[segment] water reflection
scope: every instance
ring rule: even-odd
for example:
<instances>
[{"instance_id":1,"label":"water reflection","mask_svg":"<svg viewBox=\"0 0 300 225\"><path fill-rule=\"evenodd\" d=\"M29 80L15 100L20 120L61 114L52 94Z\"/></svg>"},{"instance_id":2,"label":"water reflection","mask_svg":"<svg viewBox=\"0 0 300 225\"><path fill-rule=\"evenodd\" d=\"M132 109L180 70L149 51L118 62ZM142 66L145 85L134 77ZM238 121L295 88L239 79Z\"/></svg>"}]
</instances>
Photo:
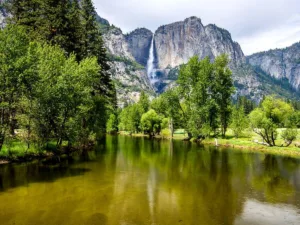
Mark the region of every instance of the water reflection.
<instances>
[{"instance_id":1,"label":"water reflection","mask_svg":"<svg viewBox=\"0 0 300 225\"><path fill-rule=\"evenodd\" d=\"M274 218L273 214L285 216L285 220L275 220L288 224L299 224L300 196L300 188L299 183L300 175L299 160L259 154L236 152L229 149L220 151L213 147L200 147L194 144L177 141L150 140L141 138L119 137L109 136L100 143L96 151L85 156L86 162L76 163L66 166L64 170L41 169L38 165L16 167L12 166L8 169L0 168L0 183L4 191L0 195L0 202L8 202L0 205L0 218L3 224L100 224L114 225L121 224L128 225L159 224L226 224L273 224ZM7 187L16 187L11 190Z\"/></svg>"},{"instance_id":2,"label":"water reflection","mask_svg":"<svg viewBox=\"0 0 300 225\"><path fill-rule=\"evenodd\" d=\"M37 163L28 163L30 164L14 165L4 165L0 166L0 192L11 188L15 188L19 186L27 186L31 183L36 182L55 182L57 179L82 175L90 170L86 168L72 168L67 165L51 166L44 166Z\"/></svg>"}]
</instances>

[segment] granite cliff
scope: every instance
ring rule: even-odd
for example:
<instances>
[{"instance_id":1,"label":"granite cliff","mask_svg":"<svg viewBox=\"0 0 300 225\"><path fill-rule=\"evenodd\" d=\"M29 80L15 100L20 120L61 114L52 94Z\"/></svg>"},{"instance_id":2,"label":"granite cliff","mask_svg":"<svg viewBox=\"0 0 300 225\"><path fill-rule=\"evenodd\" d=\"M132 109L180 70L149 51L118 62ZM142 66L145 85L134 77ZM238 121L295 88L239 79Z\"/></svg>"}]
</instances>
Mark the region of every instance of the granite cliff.
<instances>
[{"instance_id":1,"label":"granite cliff","mask_svg":"<svg viewBox=\"0 0 300 225\"><path fill-rule=\"evenodd\" d=\"M298 91L300 88L300 41L291 46L283 49L277 49L264 52L257 53L247 57L247 62L254 67L256 71L265 73L267 76L271 76L277 80L288 81L289 85L290 83L294 89Z\"/></svg>"},{"instance_id":2,"label":"granite cliff","mask_svg":"<svg viewBox=\"0 0 300 225\"><path fill-rule=\"evenodd\" d=\"M196 55L201 59L208 56L212 61L219 55L224 53L228 55L231 61L229 66L233 73L233 77L236 88L236 95L245 95L256 101L262 100L263 95L274 94L288 98L299 98L298 94L300 86L300 42L288 48L272 50L245 57L240 45L232 39L231 34L226 30L211 24L204 26L199 18L195 17L188 18L183 21L177 22L159 27L154 34L149 30L145 28L139 28L127 34L123 34L122 30L112 25L105 19L98 16L97 20L100 26L107 51L111 61L111 71L112 77L116 84L118 97L121 106L126 102L137 101L142 90L154 96L155 92L160 93L171 87L176 85L176 81L178 77L178 72L181 65L188 62L189 58ZM147 63L149 56L152 39L153 41L153 58L154 72L156 76L155 82L150 81L147 74ZM5 18L8 16L3 6L0 3L0 27L5 27Z\"/></svg>"},{"instance_id":3,"label":"granite cliff","mask_svg":"<svg viewBox=\"0 0 300 225\"><path fill-rule=\"evenodd\" d=\"M224 53L228 55L231 61L229 66L233 73L233 77L236 88L236 95L246 95L256 101L260 101L264 95L272 94L276 94L284 97L291 98L297 97L297 93L294 92L290 83L275 79L267 74L257 70L253 64L249 64L239 44L232 40L231 34L226 30L211 24L204 26L199 18L195 17L191 17L182 21L159 27L154 35L155 56L156 74L159 80L153 85L157 92L162 92L174 84L178 76L178 72L180 65L188 62L189 58L196 55L201 59L208 56L212 61L219 55Z\"/></svg>"},{"instance_id":4,"label":"granite cliff","mask_svg":"<svg viewBox=\"0 0 300 225\"><path fill-rule=\"evenodd\" d=\"M138 29L126 35L117 27L109 25L103 32L103 39L109 56L111 61L110 64L112 77L116 85L119 104L121 106L126 102L134 102L138 100L141 91L143 90L153 96L155 92L147 76L146 66L149 54L149 50L152 37L152 32L146 29Z\"/></svg>"},{"instance_id":5,"label":"granite cliff","mask_svg":"<svg viewBox=\"0 0 300 225\"><path fill-rule=\"evenodd\" d=\"M181 22L177 22L172 24L159 27L155 34L155 42L156 54L159 68L162 69L169 67L174 67L186 63L189 59L195 55L199 56L199 58L209 57L213 60L217 56L225 52L230 57L232 65L244 60L244 55L239 44L233 41L229 32L214 25L210 25L204 26L199 18L195 17L190 17Z\"/></svg>"}]
</instances>

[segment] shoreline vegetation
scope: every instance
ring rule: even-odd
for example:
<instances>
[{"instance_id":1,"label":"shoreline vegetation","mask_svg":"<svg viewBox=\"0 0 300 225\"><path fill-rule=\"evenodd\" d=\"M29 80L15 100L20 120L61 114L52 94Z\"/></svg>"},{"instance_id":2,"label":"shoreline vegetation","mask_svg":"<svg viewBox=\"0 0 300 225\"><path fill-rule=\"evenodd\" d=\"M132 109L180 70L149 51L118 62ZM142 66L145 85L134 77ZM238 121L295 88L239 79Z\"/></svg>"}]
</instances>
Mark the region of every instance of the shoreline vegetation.
<instances>
[{"instance_id":1,"label":"shoreline vegetation","mask_svg":"<svg viewBox=\"0 0 300 225\"><path fill-rule=\"evenodd\" d=\"M183 129L179 129L174 132L173 137L168 129L164 129L160 134L149 137L149 134L139 133L132 133L123 131L113 134L106 134L109 135L117 135L141 138L150 138L158 140L169 140L188 142L199 145L199 146L204 145L214 146L220 151L232 150L249 153L249 152L284 156L291 157L300 158L300 146L299 148L300 141L296 140L293 145L287 147L269 146L261 144L259 137L253 133L249 131L239 138L235 138L232 130L228 130L228 133L225 138L220 137L216 138L206 138L200 143L195 139L185 141L188 136ZM26 143L22 143L21 141L16 141L11 145L11 149L4 145L2 150L0 153L0 165L4 164L17 163L31 162L36 160L39 161L51 163L59 163L62 158L66 158L72 156L73 153L78 154L94 150L94 145L92 144L87 148L82 149L76 148L69 149L67 143L63 143L61 150L53 150L51 147L55 148L55 143L49 143L49 150L40 150L32 148L28 150L26 148ZM278 129L279 133L284 131Z\"/></svg>"},{"instance_id":2,"label":"shoreline vegetation","mask_svg":"<svg viewBox=\"0 0 300 225\"><path fill-rule=\"evenodd\" d=\"M94 150L94 144L90 144L89 147L79 148L70 148L64 143L60 150L56 149L39 150L35 148L32 148L28 150L26 148L26 144L20 141L16 141L11 149L8 149L7 146L2 146L4 147L0 153L0 164L20 163L37 161L41 161L50 164L55 164L59 163L62 159L71 157L74 154L80 154Z\"/></svg>"},{"instance_id":3,"label":"shoreline vegetation","mask_svg":"<svg viewBox=\"0 0 300 225\"><path fill-rule=\"evenodd\" d=\"M295 144L288 147L272 147L255 142L257 137L254 136L254 138L244 136L240 138L236 138L233 136L229 135L224 138L216 138L218 139L212 138L204 139L201 143L197 143L193 138L190 142L196 142L193 144L203 145L207 145L214 146L220 150L227 150L227 147L237 151L244 152L250 152L276 155L300 158L300 147L298 147L298 142L296 140ZM182 133L178 134L174 133L173 139L170 134L165 134L157 135L151 138L159 139L170 140L184 141L184 139L188 137L187 135ZM131 134L127 132L120 132L119 135L122 135L134 137L149 137L149 135L141 133ZM217 139L217 145L215 144Z\"/></svg>"}]
</instances>

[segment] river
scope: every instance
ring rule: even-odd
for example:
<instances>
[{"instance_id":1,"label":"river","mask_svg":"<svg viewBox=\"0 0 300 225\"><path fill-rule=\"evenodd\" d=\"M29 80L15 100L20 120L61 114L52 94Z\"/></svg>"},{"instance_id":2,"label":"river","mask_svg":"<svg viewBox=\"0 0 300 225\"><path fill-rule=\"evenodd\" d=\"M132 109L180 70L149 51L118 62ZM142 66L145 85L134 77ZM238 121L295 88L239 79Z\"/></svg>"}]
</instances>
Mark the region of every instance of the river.
<instances>
[{"instance_id":1,"label":"river","mask_svg":"<svg viewBox=\"0 0 300 225\"><path fill-rule=\"evenodd\" d=\"M300 160L291 158L255 153L246 153L231 149L220 149L210 146L202 147L196 144L179 141L159 140L150 140L146 138L134 138L122 136L108 136L99 143L96 151L80 156L75 156L71 159L62 161L59 166L40 163L33 163L14 165L0 165L0 225L7 225L122 225L229 225L233 224L242 225L300 225Z\"/></svg>"}]
</instances>

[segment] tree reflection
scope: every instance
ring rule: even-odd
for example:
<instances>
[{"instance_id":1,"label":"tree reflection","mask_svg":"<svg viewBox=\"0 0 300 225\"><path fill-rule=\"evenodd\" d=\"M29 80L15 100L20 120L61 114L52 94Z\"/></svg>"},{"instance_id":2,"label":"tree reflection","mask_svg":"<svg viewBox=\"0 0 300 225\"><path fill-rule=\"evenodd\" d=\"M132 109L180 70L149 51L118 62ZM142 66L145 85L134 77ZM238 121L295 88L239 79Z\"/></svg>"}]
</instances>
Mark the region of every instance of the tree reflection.
<instances>
[{"instance_id":1,"label":"tree reflection","mask_svg":"<svg viewBox=\"0 0 300 225\"><path fill-rule=\"evenodd\" d=\"M270 155L266 155L261 165L261 169L258 172L253 178L252 183L253 187L258 190L263 191L264 199L269 202L278 203L287 201L295 193L293 186L290 184L288 179L283 176L279 166L278 160L276 156Z\"/></svg>"}]
</instances>

